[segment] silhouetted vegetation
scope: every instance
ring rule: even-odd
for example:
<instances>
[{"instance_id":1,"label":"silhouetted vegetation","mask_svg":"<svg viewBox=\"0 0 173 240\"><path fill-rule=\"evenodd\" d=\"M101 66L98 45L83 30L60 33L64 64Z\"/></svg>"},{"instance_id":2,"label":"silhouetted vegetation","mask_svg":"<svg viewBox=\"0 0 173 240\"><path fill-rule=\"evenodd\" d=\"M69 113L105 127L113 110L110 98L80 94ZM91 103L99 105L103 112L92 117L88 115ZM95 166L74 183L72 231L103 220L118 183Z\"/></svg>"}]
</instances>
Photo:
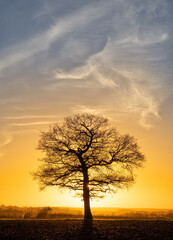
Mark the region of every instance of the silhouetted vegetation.
<instances>
[{"instance_id":1,"label":"silhouetted vegetation","mask_svg":"<svg viewBox=\"0 0 173 240\"><path fill-rule=\"evenodd\" d=\"M115 193L118 188L128 187L132 183L134 182L134 169L142 166L144 161L144 156L139 150L139 148L134 137L127 135L120 135L116 129L110 126L107 119L103 117L90 114L78 114L71 117L66 117L62 126L57 123L50 127L49 131L42 132L40 140L38 145L38 149L44 152L46 156L41 159L42 163L37 172L34 173L35 178L39 180L41 190L48 186L55 186L66 189L74 190L76 194L82 198L84 202L84 220L92 220L92 216L90 208L90 198L101 198L110 193Z\"/></svg>"},{"instance_id":2,"label":"silhouetted vegetation","mask_svg":"<svg viewBox=\"0 0 173 240\"><path fill-rule=\"evenodd\" d=\"M0 208L0 219L56 219L62 220L67 219L83 219L83 209L81 208L53 207L23 207L9 206L5 206L1 205ZM137 209L105 208L93 208L92 210L94 215L94 219L99 220L97 219L108 220L128 220L126 219L133 220L173 220L173 210L171 210Z\"/></svg>"},{"instance_id":3,"label":"silhouetted vegetation","mask_svg":"<svg viewBox=\"0 0 173 240\"><path fill-rule=\"evenodd\" d=\"M50 207L47 207L40 209L36 216L37 219L42 219L48 217L48 213L52 210L51 209Z\"/></svg>"}]
</instances>

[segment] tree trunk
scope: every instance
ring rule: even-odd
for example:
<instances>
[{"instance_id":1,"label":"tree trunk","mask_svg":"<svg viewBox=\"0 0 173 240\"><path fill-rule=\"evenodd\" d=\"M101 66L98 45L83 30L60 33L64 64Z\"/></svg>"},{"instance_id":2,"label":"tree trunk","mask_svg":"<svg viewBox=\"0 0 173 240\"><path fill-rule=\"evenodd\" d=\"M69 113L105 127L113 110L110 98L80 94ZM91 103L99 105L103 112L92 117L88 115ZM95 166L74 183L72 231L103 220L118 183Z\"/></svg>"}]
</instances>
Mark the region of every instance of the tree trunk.
<instances>
[{"instance_id":1,"label":"tree trunk","mask_svg":"<svg viewBox=\"0 0 173 240\"><path fill-rule=\"evenodd\" d=\"M92 215L90 207L90 202L89 187L89 182L88 173L87 169L84 169L83 173L84 177L83 189L83 193L84 207L84 221L92 221L93 218Z\"/></svg>"}]
</instances>

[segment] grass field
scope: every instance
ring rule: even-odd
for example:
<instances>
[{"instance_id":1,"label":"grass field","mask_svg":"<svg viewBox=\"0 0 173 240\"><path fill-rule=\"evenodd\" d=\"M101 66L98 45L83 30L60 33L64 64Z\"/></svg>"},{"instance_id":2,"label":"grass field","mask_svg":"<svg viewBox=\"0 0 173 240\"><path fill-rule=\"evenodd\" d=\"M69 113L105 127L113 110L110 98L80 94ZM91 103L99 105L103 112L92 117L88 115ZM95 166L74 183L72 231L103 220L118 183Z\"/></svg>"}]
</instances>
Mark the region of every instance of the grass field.
<instances>
[{"instance_id":1,"label":"grass field","mask_svg":"<svg viewBox=\"0 0 173 240\"><path fill-rule=\"evenodd\" d=\"M104 239L108 240L115 239L146 239L148 240L173 239L173 221L137 221L133 220L125 221L127 220L113 221L106 220L98 221L93 221L93 227L83 227L83 221L71 220L62 221L56 220L0 220L0 240L8 239L9 240L21 239L24 240L38 240L52 240L57 239L57 240L80 239L90 239L99 240Z\"/></svg>"}]
</instances>

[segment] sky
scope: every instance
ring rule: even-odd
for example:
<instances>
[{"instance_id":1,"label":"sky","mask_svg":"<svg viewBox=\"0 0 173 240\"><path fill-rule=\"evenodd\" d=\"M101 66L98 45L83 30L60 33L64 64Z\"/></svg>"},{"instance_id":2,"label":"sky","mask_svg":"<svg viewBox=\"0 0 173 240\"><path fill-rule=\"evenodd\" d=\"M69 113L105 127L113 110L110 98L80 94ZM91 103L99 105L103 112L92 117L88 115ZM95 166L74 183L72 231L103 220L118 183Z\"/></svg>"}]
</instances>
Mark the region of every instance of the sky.
<instances>
[{"instance_id":1,"label":"sky","mask_svg":"<svg viewBox=\"0 0 173 240\"><path fill-rule=\"evenodd\" d=\"M85 1L79 0L0 0L0 197L0 204L23 206L62 206L79 207L84 205L80 199L75 198L73 193L59 191L55 188L40 192L37 182L33 180L31 173L36 170L40 163L37 159L42 155L36 148L40 135L40 130L46 130L52 122L62 122L64 117L77 113L87 112L101 115L109 119L111 125L116 126L120 133L128 133L136 138L140 147L146 158L145 166L136 172L136 183L128 190L119 190L116 195L106 196L102 201L92 201L91 207L158 208L173 209L173 123L173 10L173 0L89 0Z\"/></svg>"}]
</instances>

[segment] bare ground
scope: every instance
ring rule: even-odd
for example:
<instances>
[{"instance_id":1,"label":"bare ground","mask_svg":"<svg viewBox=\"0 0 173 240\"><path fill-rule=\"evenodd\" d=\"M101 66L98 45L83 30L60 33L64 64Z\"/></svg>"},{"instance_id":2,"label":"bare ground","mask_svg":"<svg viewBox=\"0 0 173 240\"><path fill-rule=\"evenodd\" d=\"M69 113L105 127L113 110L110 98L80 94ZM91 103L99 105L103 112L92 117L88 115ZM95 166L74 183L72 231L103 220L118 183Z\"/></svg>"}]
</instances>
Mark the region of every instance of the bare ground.
<instances>
[{"instance_id":1,"label":"bare ground","mask_svg":"<svg viewBox=\"0 0 173 240\"><path fill-rule=\"evenodd\" d=\"M173 221L148 221L122 220L118 221L100 220L102 221L97 220L93 221L93 226L83 226L83 221L78 220L68 220L64 221L56 220L0 220L0 240L14 240L18 239L27 240L38 240L65 240L76 239L83 240L87 239L92 240L108 240L115 239L119 240L124 239L152 240L173 239Z\"/></svg>"}]
</instances>

